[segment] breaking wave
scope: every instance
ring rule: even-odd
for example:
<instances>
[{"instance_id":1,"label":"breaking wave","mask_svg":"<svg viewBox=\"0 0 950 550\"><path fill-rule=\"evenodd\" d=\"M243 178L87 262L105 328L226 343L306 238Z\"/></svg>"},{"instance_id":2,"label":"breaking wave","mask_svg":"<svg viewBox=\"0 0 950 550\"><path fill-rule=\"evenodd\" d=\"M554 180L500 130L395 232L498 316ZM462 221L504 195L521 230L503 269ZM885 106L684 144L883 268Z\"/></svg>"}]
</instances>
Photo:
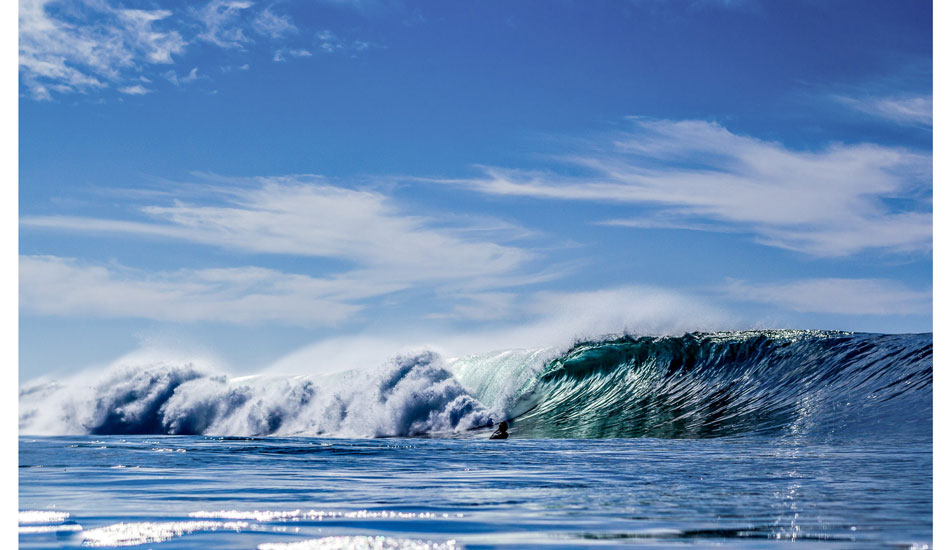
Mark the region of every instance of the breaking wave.
<instances>
[{"instance_id":1,"label":"breaking wave","mask_svg":"<svg viewBox=\"0 0 950 550\"><path fill-rule=\"evenodd\" d=\"M520 434L553 437L649 437L694 438L730 436L744 434L855 435L896 430L928 434L932 432L932 335L879 335L808 331L753 331L737 333L691 334L680 337L619 339L580 344L549 364L526 393L531 409L518 420Z\"/></svg>"},{"instance_id":2,"label":"breaking wave","mask_svg":"<svg viewBox=\"0 0 950 550\"><path fill-rule=\"evenodd\" d=\"M472 428L488 423L491 413L473 397L447 372L440 357L430 351L396 358L384 366L368 371L353 371L325 377L278 377L258 376L231 378L189 363L128 366L116 370L93 387L78 387L74 384L49 383L20 389L20 433L43 434L111 434L321 435L351 437L414 436Z\"/></svg>"},{"instance_id":3,"label":"breaking wave","mask_svg":"<svg viewBox=\"0 0 950 550\"><path fill-rule=\"evenodd\" d=\"M554 349L501 351L448 360L431 351L396 357L381 367L322 376L256 376L232 378L197 363L130 364L119 367L94 384L73 381L37 383L20 389L20 432L26 434L195 434L244 436L289 435L345 437L450 436L473 434L501 419L510 419L513 437L643 437L698 438L748 434L851 435L892 430L927 435L932 433L932 335L881 335L810 331L748 331L721 333L695 333L677 337L624 337L579 343L563 354Z\"/></svg>"}]
</instances>

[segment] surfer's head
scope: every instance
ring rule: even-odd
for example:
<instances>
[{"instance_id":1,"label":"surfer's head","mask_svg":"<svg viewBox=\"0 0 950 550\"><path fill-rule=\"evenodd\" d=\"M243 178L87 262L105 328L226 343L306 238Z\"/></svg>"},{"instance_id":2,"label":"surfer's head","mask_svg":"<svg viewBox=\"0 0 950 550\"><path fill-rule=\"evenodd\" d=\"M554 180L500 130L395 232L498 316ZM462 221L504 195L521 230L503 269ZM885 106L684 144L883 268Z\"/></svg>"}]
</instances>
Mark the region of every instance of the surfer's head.
<instances>
[{"instance_id":1,"label":"surfer's head","mask_svg":"<svg viewBox=\"0 0 950 550\"><path fill-rule=\"evenodd\" d=\"M499 425L498 430L502 432L506 432L508 427L508 425L506 421L502 421Z\"/></svg>"}]
</instances>

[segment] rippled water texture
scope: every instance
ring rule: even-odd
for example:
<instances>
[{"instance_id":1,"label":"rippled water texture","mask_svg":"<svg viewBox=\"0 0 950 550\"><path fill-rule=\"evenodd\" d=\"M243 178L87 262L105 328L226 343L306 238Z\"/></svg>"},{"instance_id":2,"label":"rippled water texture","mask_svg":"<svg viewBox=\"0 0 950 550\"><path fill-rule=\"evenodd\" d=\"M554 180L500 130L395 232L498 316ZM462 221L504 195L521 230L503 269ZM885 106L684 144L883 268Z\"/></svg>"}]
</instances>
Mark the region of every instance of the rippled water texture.
<instances>
[{"instance_id":1,"label":"rippled water texture","mask_svg":"<svg viewBox=\"0 0 950 550\"><path fill-rule=\"evenodd\" d=\"M560 440L408 439L356 440L211 438L202 436L108 437L85 436L20 439L20 548L86 548L90 547L282 549L319 548L598 548L603 546L636 548L711 547L771 548L795 540L795 548L925 548L932 540L932 450L930 440L808 442L790 438L751 437L710 439Z\"/></svg>"}]
</instances>

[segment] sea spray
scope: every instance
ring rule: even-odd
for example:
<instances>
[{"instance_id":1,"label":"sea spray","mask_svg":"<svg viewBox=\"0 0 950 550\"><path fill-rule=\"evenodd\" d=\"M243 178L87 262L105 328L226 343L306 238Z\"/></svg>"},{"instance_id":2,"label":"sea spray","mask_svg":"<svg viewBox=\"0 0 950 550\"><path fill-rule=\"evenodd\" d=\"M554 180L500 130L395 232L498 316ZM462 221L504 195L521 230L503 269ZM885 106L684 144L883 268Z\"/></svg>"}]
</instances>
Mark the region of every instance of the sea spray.
<instances>
[{"instance_id":1,"label":"sea spray","mask_svg":"<svg viewBox=\"0 0 950 550\"><path fill-rule=\"evenodd\" d=\"M679 337L617 337L579 343L563 354L554 349L506 350L446 360L431 350L397 356L381 366L314 376L252 376L232 378L203 365L186 362L160 362L118 366L93 385L81 379L37 383L20 388L20 431L24 434L145 434L360 437L478 435L477 429L503 419L513 419L512 437L600 438L609 437L703 438L744 435L848 436L881 435L898 430L929 435L932 429L932 335L884 335L785 330L685 334Z\"/></svg>"},{"instance_id":2,"label":"sea spray","mask_svg":"<svg viewBox=\"0 0 950 550\"><path fill-rule=\"evenodd\" d=\"M377 368L318 377L293 377L257 376L234 378L199 369L189 363L118 367L96 384L88 387L75 379L67 384L50 383L22 388L20 398L20 432L32 434L203 434L253 436L264 435L324 435L348 437L413 436L461 431L489 423L493 413L466 392L444 367L441 358L430 351L397 357Z\"/></svg>"}]
</instances>

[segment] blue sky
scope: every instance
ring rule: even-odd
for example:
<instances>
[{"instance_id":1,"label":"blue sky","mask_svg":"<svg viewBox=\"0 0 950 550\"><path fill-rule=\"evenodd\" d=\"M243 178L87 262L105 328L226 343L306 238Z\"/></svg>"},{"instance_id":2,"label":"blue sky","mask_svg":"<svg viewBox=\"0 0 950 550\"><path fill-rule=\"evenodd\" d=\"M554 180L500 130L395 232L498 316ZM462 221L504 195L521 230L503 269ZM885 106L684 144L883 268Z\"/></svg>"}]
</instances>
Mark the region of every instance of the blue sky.
<instances>
[{"instance_id":1,"label":"blue sky","mask_svg":"<svg viewBox=\"0 0 950 550\"><path fill-rule=\"evenodd\" d=\"M525 2L246 1L142 2L21 0L19 19L20 378L26 379L103 364L139 348L211 356L231 370L304 369L314 362L377 360L405 346L430 345L452 354L563 343L571 338L619 332L659 333L744 328L798 328L893 332L932 331L932 5L928 2L703 1Z\"/></svg>"}]
</instances>

